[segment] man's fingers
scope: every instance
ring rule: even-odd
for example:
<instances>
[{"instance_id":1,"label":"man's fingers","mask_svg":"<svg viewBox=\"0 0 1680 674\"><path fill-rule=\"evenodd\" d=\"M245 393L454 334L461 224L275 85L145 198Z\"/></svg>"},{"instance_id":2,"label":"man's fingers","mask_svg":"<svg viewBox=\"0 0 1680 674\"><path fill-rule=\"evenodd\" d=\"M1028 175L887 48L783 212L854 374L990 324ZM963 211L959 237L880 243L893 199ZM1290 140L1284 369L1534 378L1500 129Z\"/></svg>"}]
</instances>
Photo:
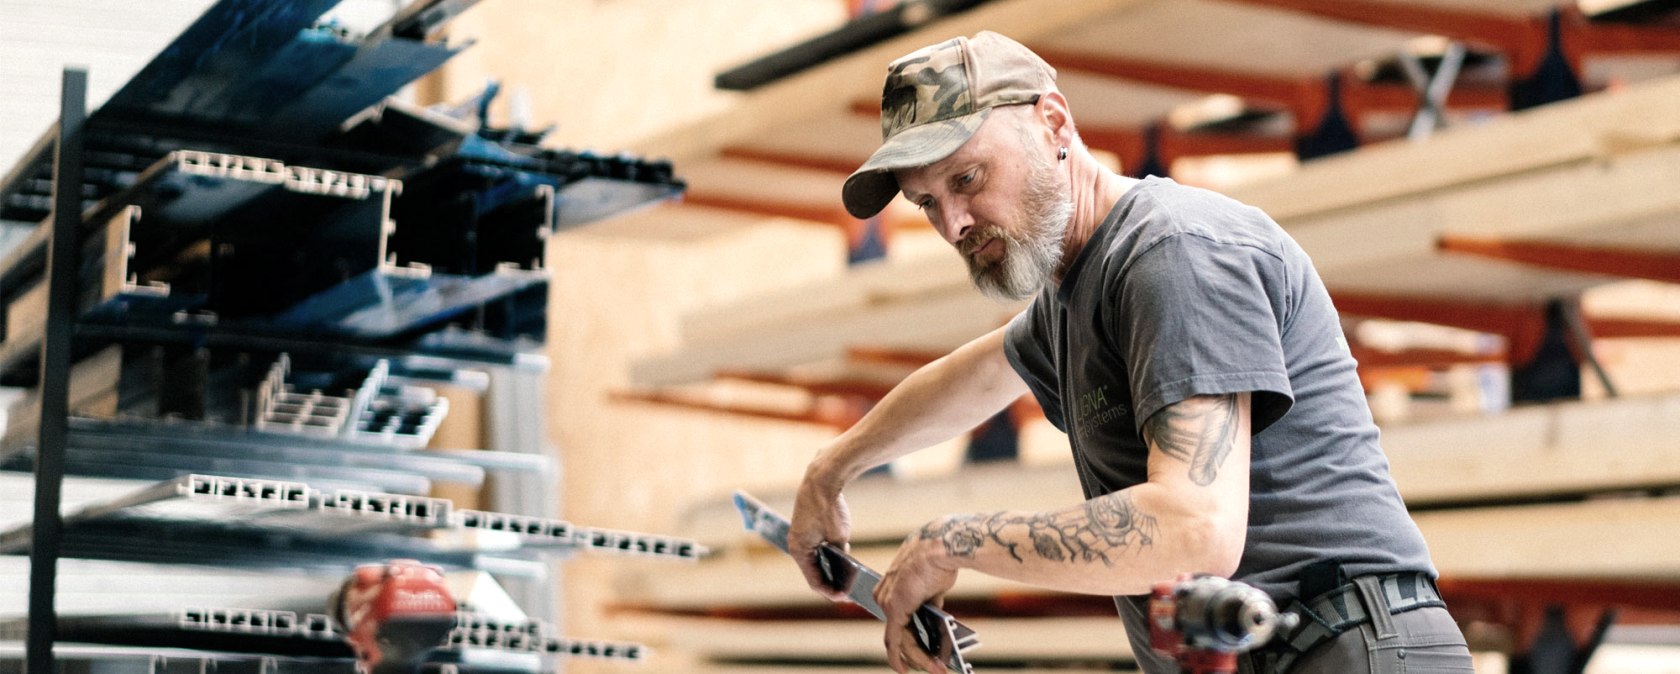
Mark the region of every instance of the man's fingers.
<instances>
[{"instance_id":1,"label":"man's fingers","mask_svg":"<svg viewBox=\"0 0 1680 674\"><path fill-rule=\"evenodd\" d=\"M832 587L822 573L816 549L809 549L809 554L802 554L794 547L790 545L790 552L794 557L799 568L812 590L830 600L836 602L849 602L850 600L846 590Z\"/></svg>"},{"instance_id":2,"label":"man's fingers","mask_svg":"<svg viewBox=\"0 0 1680 674\"><path fill-rule=\"evenodd\" d=\"M905 674L908 664L901 655L902 649L901 643L902 639L898 637L898 632L903 629L889 621L887 625L884 640L884 649L887 656L887 663L889 667L899 674Z\"/></svg>"},{"instance_id":3,"label":"man's fingers","mask_svg":"<svg viewBox=\"0 0 1680 674\"><path fill-rule=\"evenodd\" d=\"M935 655L929 654L920 648L912 638L911 642L910 651L915 659L915 664L916 668L926 672L937 674L943 674L947 671L943 663Z\"/></svg>"}]
</instances>

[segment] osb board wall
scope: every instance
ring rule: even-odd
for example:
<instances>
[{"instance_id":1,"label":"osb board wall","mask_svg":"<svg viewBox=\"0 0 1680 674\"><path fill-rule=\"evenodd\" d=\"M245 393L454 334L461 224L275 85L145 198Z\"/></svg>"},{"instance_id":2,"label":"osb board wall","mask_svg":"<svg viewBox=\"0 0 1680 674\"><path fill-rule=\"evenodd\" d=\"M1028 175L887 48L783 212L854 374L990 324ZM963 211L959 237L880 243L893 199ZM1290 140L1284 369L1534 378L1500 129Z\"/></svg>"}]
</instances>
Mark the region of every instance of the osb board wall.
<instances>
[{"instance_id":1,"label":"osb board wall","mask_svg":"<svg viewBox=\"0 0 1680 674\"><path fill-rule=\"evenodd\" d=\"M549 426L562 463L560 494L564 518L580 524L655 532L671 532L680 508L703 498L724 497L733 489L793 485L813 450L834 433L826 427L688 411L646 404L611 402L607 393L626 387L631 360L677 348L680 317L698 307L739 300L767 288L795 286L843 273L845 241L839 230L773 219L746 219L705 209L671 205L645 210L554 237L548 256L552 271L549 328ZM568 633L612 638L613 630L602 622L602 606L610 600L615 569L627 564L672 564L623 558L577 559L564 565L562 601ZM588 663L573 663L577 671L587 671Z\"/></svg>"},{"instance_id":2,"label":"osb board wall","mask_svg":"<svg viewBox=\"0 0 1680 674\"><path fill-rule=\"evenodd\" d=\"M735 95L711 89L713 76L720 71L842 24L847 9L840 0L486 0L449 24L451 40L477 40L477 44L447 64L423 87L428 102L462 100L478 92L491 79L502 81L504 94L491 109L494 121L506 124L511 105L528 108L530 129L558 123L557 143L613 151L630 145L634 140L717 113L728 106Z\"/></svg>"}]
</instances>

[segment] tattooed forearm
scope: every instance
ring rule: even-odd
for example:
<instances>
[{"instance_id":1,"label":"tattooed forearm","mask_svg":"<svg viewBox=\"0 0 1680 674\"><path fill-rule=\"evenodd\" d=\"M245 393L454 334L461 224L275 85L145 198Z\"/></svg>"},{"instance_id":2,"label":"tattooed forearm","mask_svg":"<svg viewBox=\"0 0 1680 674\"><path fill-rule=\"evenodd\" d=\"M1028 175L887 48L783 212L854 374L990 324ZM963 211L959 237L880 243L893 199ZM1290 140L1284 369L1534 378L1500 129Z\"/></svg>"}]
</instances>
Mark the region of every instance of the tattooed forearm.
<instances>
[{"instance_id":1,"label":"tattooed forearm","mask_svg":"<svg viewBox=\"0 0 1680 674\"><path fill-rule=\"evenodd\" d=\"M1207 486L1214 482L1225 459L1236 445L1239 422L1235 394L1218 396L1201 396L1188 399L1166 407L1151 416L1146 425L1147 437L1166 455L1190 464L1190 478L1198 485Z\"/></svg>"},{"instance_id":2,"label":"tattooed forearm","mask_svg":"<svg viewBox=\"0 0 1680 674\"><path fill-rule=\"evenodd\" d=\"M1152 545L1157 532L1156 518L1138 510L1129 494L1118 492L1088 501L1079 508L1057 513L1024 514L1020 513L998 513L955 516L924 526L919 535L923 540L940 540L950 555L971 559L986 545L1001 547L1016 561L1025 563L1028 554L1056 562L1099 562L1112 566L1120 554Z\"/></svg>"}]
</instances>

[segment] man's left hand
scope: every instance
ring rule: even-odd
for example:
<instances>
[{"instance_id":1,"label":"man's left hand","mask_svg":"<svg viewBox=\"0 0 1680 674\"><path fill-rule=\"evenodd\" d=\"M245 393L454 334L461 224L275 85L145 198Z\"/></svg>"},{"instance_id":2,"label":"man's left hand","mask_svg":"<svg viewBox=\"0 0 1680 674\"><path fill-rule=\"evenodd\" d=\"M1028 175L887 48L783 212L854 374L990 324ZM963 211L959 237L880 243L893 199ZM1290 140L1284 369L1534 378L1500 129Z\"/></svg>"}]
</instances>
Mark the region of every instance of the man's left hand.
<instances>
[{"instance_id":1,"label":"man's left hand","mask_svg":"<svg viewBox=\"0 0 1680 674\"><path fill-rule=\"evenodd\" d=\"M942 674L946 672L945 663L921 649L914 637L914 629L910 624L912 614L924 603L942 604L945 593L954 585L959 567L940 540L925 538L914 532L904 542L874 592L874 598L885 614L886 627L884 640L889 666L900 674L912 669Z\"/></svg>"}]
</instances>

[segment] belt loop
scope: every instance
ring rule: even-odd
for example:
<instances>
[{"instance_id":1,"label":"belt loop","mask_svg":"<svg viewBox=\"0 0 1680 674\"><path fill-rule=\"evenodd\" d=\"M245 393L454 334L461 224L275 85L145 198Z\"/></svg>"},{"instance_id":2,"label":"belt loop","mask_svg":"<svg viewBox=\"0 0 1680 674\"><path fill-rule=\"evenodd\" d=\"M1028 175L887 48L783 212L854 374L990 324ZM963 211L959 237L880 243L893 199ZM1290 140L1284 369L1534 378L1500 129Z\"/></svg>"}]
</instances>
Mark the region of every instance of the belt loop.
<instances>
[{"instance_id":1,"label":"belt loop","mask_svg":"<svg viewBox=\"0 0 1680 674\"><path fill-rule=\"evenodd\" d=\"M1353 580L1379 641L1397 637L1398 633L1393 623L1390 606L1382 585L1382 577L1375 575L1364 575Z\"/></svg>"}]
</instances>

